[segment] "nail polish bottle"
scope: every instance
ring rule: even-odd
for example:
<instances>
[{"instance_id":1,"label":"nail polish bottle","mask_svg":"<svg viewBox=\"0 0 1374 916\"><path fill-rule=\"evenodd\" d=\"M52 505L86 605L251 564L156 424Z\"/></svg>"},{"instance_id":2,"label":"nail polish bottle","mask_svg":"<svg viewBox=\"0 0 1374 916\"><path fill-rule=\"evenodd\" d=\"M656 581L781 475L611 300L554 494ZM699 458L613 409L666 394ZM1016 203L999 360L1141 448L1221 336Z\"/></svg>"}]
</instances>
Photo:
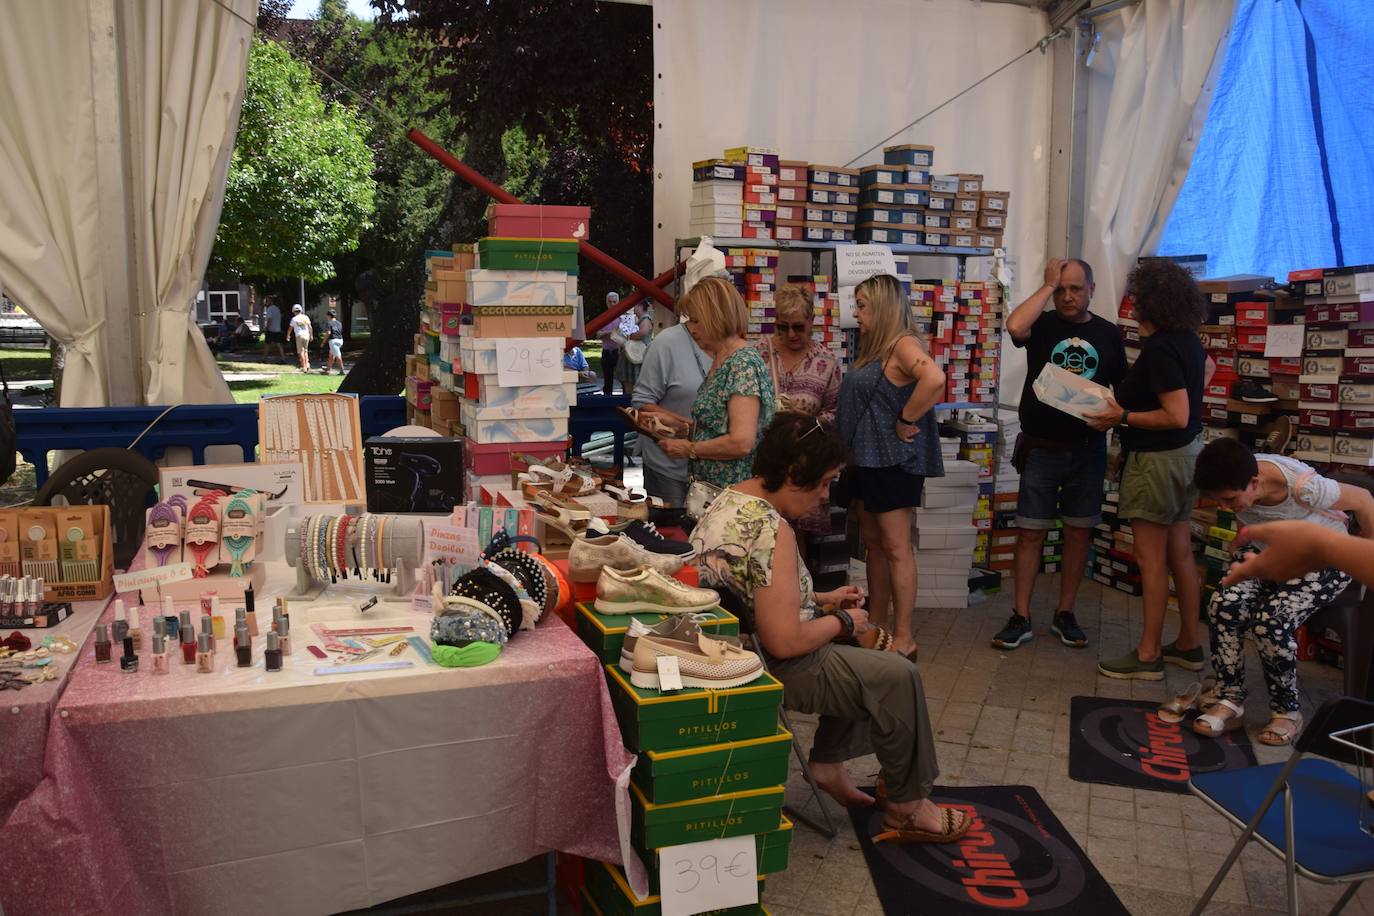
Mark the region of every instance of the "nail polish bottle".
<instances>
[{"instance_id":1,"label":"nail polish bottle","mask_svg":"<svg viewBox=\"0 0 1374 916\"><path fill-rule=\"evenodd\" d=\"M214 669L214 653L212 647L212 631L204 630L197 636L196 669L198 673L212 673Z\"/></svg>"},{"instance_id":2,"label":"nail polish bottle","mask_svg":"<svg viewBox=\"0 0 1374 916\"><path fill-rule=\"evenodd\" d=\"M179 619L178 632L183 660L184 664L194 664L196 653L196 641L194 628L191 622L189 610L183 610Z\"/></svg>"},{"instance_id":3,"label":"nail polish bottle","mask_svg":"<svg viewBox=\"0 0 1374 916\"><path fill-rule=\"evenodd\" d=\"M202 615L212 613L212 607L213 593L209 592L202 592L199 597L199 605Z\"/></svg>"},{"instance_id":4,"label":"nail polish bottle","mask_svg":"<svg viewBox=\"0 0 1374 916\"><path fill-rule=\"evenodd\" d=\"M170 670L165 638L160 632L152 638L152 674L168 674Z\"/></svg>"},{"instance_id":5,"label":"nail polish bottle","mask_svg":"<svg viewBox=\"0 0 1374 916\"><path fill-rule=\"evenodd\" d=\"M209 639L210 651L214 652L216 649L216 643L214 635L212 620L210 615L206 614L201 616L199 631L200 634L209 634Z\"/></svg>"},{"instance_id":6,"label":"nail polish bottle","mask_svg":"<svg viewBox=\"0 0 1374 916\"><path fill-rule=\"evenodd\" d=\"M219 597L217 594L211 596L211 613L213 632L216 641L226 638L227 634L226 624L223 615L221 614Z\"/></svg>"},{"instance_id":7,"label":"nail polish bottle","mask_svg":"<svg viewBox=\"0 0 1374 916\"><path fill-rule=\"evenodd\" d=\"M153 616L153 634L154 638L161 636L165 640L167 636L166 627L166 618L159 616Z\"/></svg>"},{"instance_id":8,"label":"nail polish bottle","mask_svg":"<svg viewBox=\"0 0 1374 916\"><path fill-rule=\"evenodd\" d=\"M40 613L45 602L45 579L39 578L34 582L34 587L31 592L30 614L36 614Z\"/></svg>"},{"instance_id":9,"label":"nail polish bottle","mask_svg":"<svg viewBox=\"0 0 1374 916\"><path fill-rule=\"evenodd\" d=\"M236 650L240 643L239 632L239 628L242 627L246 630L248 626L247 622L246 609L241 607L235 609L234 637L233 643ZM251 640L251 631L249 637Z\"/></svg>"},{"instance_id":10,"label":"nail polish bottle","mask_svg":"<svg viewBox=\"0 0 1374 916\"><path fill-rule=\"evenodd\" d=\"M111 660L111 643L109 639L107 628L105 624L97 624L95 628L95 659L97 663L109 663Z\"/></svg>"},{"instance_id":11,"label":"nail polish bottle","mask_svg":"<svg viewBox=\"0 0 1374 916\"><path fill-rule=\"evenodd\" d=\"M126 610L125 605L122 599L116 599L115 603L114 616L111 632L114 641L122 643L129 631L128 624L126 618Z\"/></svg>"},{"instance_id":12,"label":"nail polish bottle","mask_svg":"<svg viewBox=\"0 0 1374 916\"><path fill-rule=\"evenodd\" d=\"M246 623L235 626L235 650L238 667L250 667L252 663L252 646Z\"/></svg>"},{"instance_id":13,"label":"nail polish bottle","mask_svg":"<svg viewBox=\"0 0 1374 916\"><path fill-rule=\"evenodd\" d=\"M283 654L288 656L292 653L291 645L289 615L284 613L281 618L279 629L280 644Z\"/></svg>"},{"instance_id":14,"label":"nail polish bottle","mask_svg":"<svg viewBox=\"0 0 1374 916\"><path fill-rule=\"evenodd\" d=\"M125 673L133 673L137 672L139 664L139 658L134 649L132 637L125 636L123 640L123 653L120 659L120 664L121 670Z\"/></svg>"},{"instance_id":15,"label":"nail polish bottle","mask_svg":"<svg viewBox=\"0 0 1374 916\"><path fill-rule=\"evenodd\" d=\"M268 632L266 639L265 662L266 671L271 672L281 671L283 655L280 645L280 636L275 632Z\"/></svg>"},{"instance_id":16,"label":"nail polish bottle","mask_svg":"<svg viewBox=\"0 0 1374 916\"><path fill-rule=\"evenodd\" d=\"M143 640L139 607L136 605L127 609L129 630L128 634L131 639L136 650L143 649Z\"/></svg>"},{"instance_id":17,"label":"nail polish bottle","mask_svg":"<svg viewBox=\"0 0 1374 916\"><path fill-rule=\"evenodd\" d=\"M251 637L255 638L260 635L256 616L255 599L255 593L250 582L244 593L244 599L249 629Z\"/></svg>"},{"instance_id":18,"label":"nail polish bottle","mask_svg":"<svg viewBox=\"0 0 1374 916\"><path fill-rule=\"evenodd\" d=\"M174 640L178 639L181 622L185 621L189 626L189 610L178 617L173 598L169 596L163 596L162 613L165 623L165 633L168 638Z\"/></svg>"}]
</instances>

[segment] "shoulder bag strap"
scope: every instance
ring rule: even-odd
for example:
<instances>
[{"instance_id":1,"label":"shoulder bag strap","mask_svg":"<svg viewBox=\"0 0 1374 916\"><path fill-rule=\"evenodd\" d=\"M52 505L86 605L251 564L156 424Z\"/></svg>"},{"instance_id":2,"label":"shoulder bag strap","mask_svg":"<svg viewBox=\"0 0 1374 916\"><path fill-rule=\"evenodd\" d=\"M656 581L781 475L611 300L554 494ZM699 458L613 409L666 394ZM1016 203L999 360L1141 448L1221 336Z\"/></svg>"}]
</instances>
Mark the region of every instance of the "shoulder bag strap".
<instances>
[{"instance_id":1,"label":"shoulder bag strap","mask_svg":"<svg viewBox=\"0 0 1374 916\"><path fill-rule=\"evenodd\" d=\"M878 377L871 389L859 421L855 427L855 435L862 424L868 417L874 403L878 389L885 377L885 369L888 361L895 351L896 342L895 341L885 356L880 368ZM853 447L853 436L847 445L851 452Z\"/></svg>"}]
</instances>

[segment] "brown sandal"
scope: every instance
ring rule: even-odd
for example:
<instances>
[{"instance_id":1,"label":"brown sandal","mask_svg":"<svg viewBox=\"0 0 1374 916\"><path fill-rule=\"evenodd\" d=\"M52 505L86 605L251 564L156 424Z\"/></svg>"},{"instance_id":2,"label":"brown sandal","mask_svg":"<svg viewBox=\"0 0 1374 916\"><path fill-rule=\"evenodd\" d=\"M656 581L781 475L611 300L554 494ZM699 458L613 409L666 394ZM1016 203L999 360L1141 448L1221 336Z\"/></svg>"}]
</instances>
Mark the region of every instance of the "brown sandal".
<instances>
[{"instance_id":1,"label":"brown sandal","mask_svg":"<svg viewBox=\"0 0 1374 916\"><path fill-rule=\"evenodd\" d=\"M870 624L870 630L875 633L875 640L869 648L873 650L882 652L895 651L895 638L892 633L880 625ZM905 655L913 663L917 663L918 647Z\"/></svg>"},{"instance_id":2,"label":"brown sandal","mask_svg":"<svg viewBox=\"0 0 1374 916\"><path fill-rule=\"evenodd\" d=\"M873 837L873 843L892 842L901 844L912 843L925 843L946 844L956 842L968 832L973 819L965 812L942 806L944 829L938 833L916 828L914 817L909 815L902 823L894 825L885 822L883 831Z\"/></svg>"}]
</instances>

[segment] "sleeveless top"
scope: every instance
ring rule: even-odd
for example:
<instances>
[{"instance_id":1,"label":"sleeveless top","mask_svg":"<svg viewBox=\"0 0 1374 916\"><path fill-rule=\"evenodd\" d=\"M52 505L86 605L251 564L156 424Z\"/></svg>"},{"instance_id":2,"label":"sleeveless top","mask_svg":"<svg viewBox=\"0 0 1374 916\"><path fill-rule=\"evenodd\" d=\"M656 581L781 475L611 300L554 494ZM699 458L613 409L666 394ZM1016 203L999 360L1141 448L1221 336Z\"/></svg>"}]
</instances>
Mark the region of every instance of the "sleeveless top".
<instances>
[{"instance_id":1,"label":"sleeveless top","mask_svg":"<svg viewBox=\"0 0 1374 916\"><path fill-rule=\"evenodd\" d=\"M1236 514L1244 525L1286 520L1300 520L1318 524L1343 533L1347 532L1348 524L1344 513L1330 509L1340 499L1341 491L1338 483L1317 473L1307 464L1287 456L1262 454L1254 456L1258 463L1270 463L1282 472L1288 484L1289 493L1283 502L1270 506L1256 504Z\"/></svg>"},{"instance_id":2,"label":"sleeveless top","mask_svg":"<svg viewBox=\"0 0 1374 916\"><path fill-rule=\"evenodd\" d=\"M837 431L851 453L851 463L859 467L876 468L898 466L906 473L927 477L940 477L944 475L943 459L933 409L922 416L916 425L917 434L912 442L904 442L897 437L895 425L901 411L915 389L915 381L899 387L886 378L883 367L886 360L874 360L861 368L848 371L842 380L836 417Z\"/></svg>"}]
</instances>

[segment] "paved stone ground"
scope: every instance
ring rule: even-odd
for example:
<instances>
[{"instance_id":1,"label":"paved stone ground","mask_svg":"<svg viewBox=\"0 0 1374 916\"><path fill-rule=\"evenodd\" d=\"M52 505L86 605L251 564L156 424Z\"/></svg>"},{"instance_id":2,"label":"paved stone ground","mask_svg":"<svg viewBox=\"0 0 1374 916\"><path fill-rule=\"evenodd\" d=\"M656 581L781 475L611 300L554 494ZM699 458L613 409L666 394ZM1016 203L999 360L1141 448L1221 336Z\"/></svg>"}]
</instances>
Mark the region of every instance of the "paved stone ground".
<instances>
[{"instance_id":1,"label":"paved stone ground","mask_svg":"<svg viewBox=\"0 0 1374 916\"><path fill-rule=\"evenodd\" d=\"M1033 609L1037 638L1009 654L990 647L990 640L1011 612L1008 592L967 610L917 610L917 635L930 715L936 724L941 785L1025 784L1035 787L1084 849L1130 911L1141 916L1188 913L1219 867L1236 834L1227 822L1193 796L1074 782L1067 777L1071 696L1092 695L1160 701L1198 676L1170 665L1164 683L1120 681L1098 676L1096 662L1128 652L1141 625L1141 601L1085 581L1076 614L1092 640L1087 649L1069 649L1048 632L1057 577L1041 576ZM878 914L883 912L848 816L826 798L841 832L832 842L798 824L787 871L767 879L765 903L773 914ZM1208 914L1267 914L1286 910L1282 862L1252 843L1220 888ZM1341 690L1341 672L1316 663L1301 663L1300 678L1305 716ZM1248 724L1252 738L1268 717L1258 661L1250 650ZM1326 912L1344 890L1299 879L1300 905L1304 912ZM813 812L814 802L794 757L788 788L789 803ZM871 784L879 769L874 757L865 757L849 764L859 785ZM1366 886L1344 912L1374 914L1374 887ZM791 721L807 747L815 726L814 717L794 715ZM1254 743L1260 763L1282 761L1289 752ZM1166 641L1177 629L1176 615L1166 622Z\"/></svg>"}]
</instances>

